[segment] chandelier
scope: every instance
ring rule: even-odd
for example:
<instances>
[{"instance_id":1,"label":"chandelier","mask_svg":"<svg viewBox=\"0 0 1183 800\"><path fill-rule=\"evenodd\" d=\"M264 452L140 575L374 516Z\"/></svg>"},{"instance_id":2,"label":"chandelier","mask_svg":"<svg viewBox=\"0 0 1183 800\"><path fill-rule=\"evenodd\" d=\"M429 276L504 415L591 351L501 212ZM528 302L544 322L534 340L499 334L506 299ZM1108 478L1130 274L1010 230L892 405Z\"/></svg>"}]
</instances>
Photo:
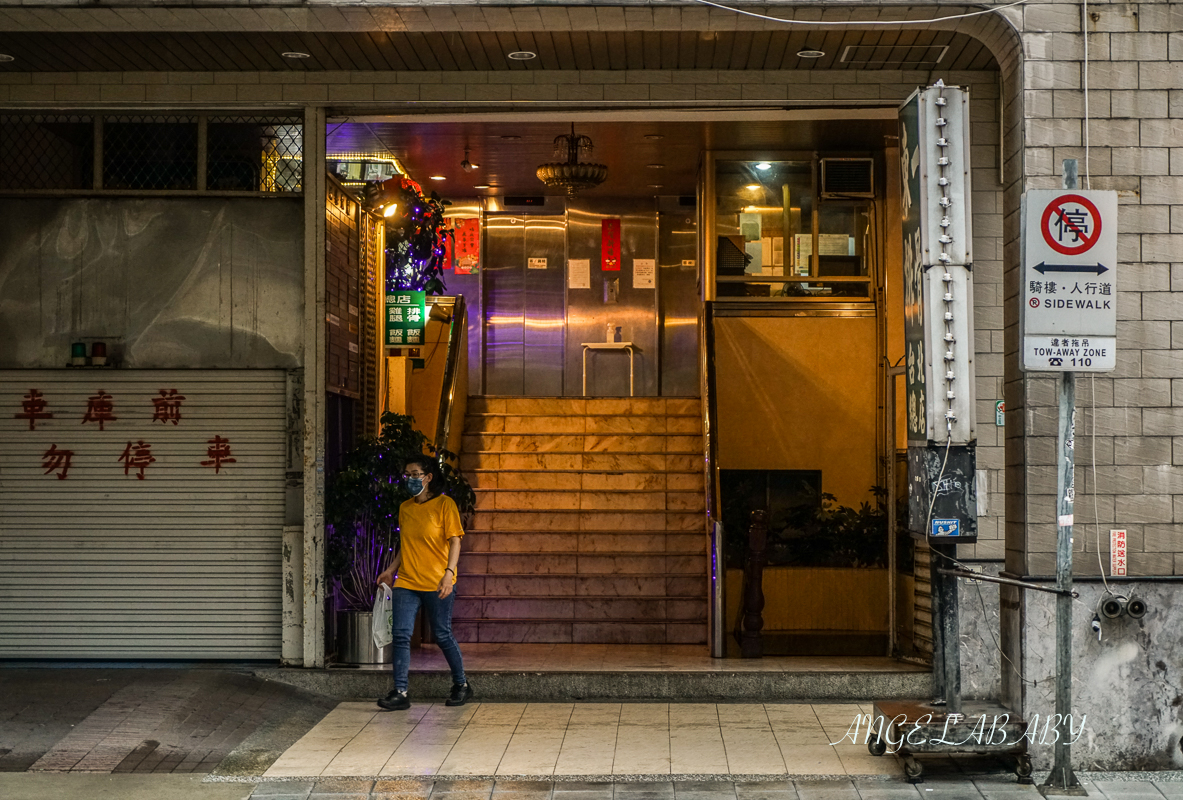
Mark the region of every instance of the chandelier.
<instances>
[{"instance_id":1,"label":"chandelier","mask_svg":"<svg viewBox=\"0 0 1183 800\"><path fill-rule=\"evenodd\" d=\"M539 165L536 172L538 178L549 188L564 189L569 196L573 196L580 190L594 187L604 182L607 176L607 167L603 164L580 162L580 157L590 157L594 147L591 139L583 135L575 135L573 123L571 133L558 136L554 141L554 156L561 161Z\"/></svg>"}]
</instances>

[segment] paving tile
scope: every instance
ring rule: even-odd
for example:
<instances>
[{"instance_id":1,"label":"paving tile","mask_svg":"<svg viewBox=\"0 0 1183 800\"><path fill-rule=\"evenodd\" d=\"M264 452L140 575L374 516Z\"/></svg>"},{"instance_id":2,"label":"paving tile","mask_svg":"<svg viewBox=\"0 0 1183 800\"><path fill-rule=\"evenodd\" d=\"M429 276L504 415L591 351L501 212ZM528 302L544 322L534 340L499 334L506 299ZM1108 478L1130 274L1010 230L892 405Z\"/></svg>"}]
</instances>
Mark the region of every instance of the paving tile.
<instances>
[{"instance_id":1,"label":"paving tile","mask_svg":"<svg viewBox=\"0 0 1183 800\"><path fill-rule=\"evenodd\" d=\"M804 780L793 782L800 800L860 800L858 792L852 782L848 780L828 781Z\"/></svg>"},{"instance_id":2,"label":"paving tile","mask_svg":"<svg viewBox=\"0 0 1183 800\"><path fill-rule=\"evenodd\" d=\"M313 788L313 781L276 781L274 782L265 782L258 784L252 793L251 798L271 797L281 795L292 795L307 794Z\"/></svg>"},{"instance_id":3,"label":"paving tile","mask_svg":"<svg viewBox=\"0 0 1183 800\"><path fill-rule=\"evenodd\" d=\"M1093 786L1098 789L1110 800L1142 800L1142 798L1152 798L1156 800L1162 800L1164 796L1152 782L1146 781L1122 781L1100 780L1093 782Z\"/></svg>"},{"instance_id":4,"label":"paving tile","mask_svg":"<svg viewBox=\"0 0 1183 800\"><path fill-rule=\"evenodd\" d=\"M1183 782L1163 781L1153 781L1154 785L1163 795L1171 800L1178 798L1183 798Z\"/></svg>"},{"instance_id":5,"label":"paving tile","mask_svg":"<svg viewBox=\"0 0 1183 800\"><path fill-rule=\"evenodd\" d=\"M255 800L257 798L266 798L266 800L306 800L310 795L306 792L295 794L260 795L253 793L250 796L251 800Z\"/></svg>"},{"instance_id":6,"label":"paving tile","mask_svg":"<svg viewBox=\"0 0 1183 800\"><path fill-rule=\"evenodd\" d=\"M590 781L555 781L553 785L553 792L556 794L562 793L587 792L607 792L610 796L613 791L613 784L610 778L602 782Z\"/></svg>"},{"instance_id":7,"label":"paving tile","mask_svg":"<svg viewBox=\"0 0 1183 800\"><path fill-rule=\"evenodd\" d=\"M495 784L494 780L472 779L459 779L457 780L436 780L433 786L433 796L439 794L447 794L459 792L479 792L484 791L491 794Z\"/></svg>"},{"instance_id":8,"label":"paving tile","mask_svg":"<svg viewBox=\"0 0 1183 800\"><path fill-rule=\"evenodd\" d=\"M704 793L719 793L734 796L736 792L735 784L728 781L682 781L673 783L676 796L680 797L693 794Z\"/></svg>"},{"instance_id":9,"label":"paving tile","mask_svg":"<svg viewBox=\"0 0 1183 800\"><path fill-rule=\"evenodd\" d=\"M426 797L432 791L432 781L424 779L384 779L376 782L371 791L375 793L395 793L415 795Z\"/></svg>"},{"instance_id":10,"label":"paving tile","mask_svg":"<svg viewBox=\"0 0 1183 800\"><path fill-rule=\"evenodd\" d=\"M615 784L615 793L617 797L625 796L630 800L637 800L637 795L642 794L658 797L674 798L674 782L662 782L621 782Z\"/></svg>"}]
</instances>

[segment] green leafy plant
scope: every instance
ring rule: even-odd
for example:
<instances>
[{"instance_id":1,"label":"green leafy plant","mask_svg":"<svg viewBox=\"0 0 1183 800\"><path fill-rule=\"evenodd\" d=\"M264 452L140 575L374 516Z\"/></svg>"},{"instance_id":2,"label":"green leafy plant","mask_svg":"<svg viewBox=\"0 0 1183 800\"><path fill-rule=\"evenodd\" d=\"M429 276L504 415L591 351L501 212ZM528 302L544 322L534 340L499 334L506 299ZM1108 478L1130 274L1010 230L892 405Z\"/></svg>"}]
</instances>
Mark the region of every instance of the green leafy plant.
<instances>
[{"instance_id":1,"label":"green leafy plant","mask_svg":"<svg viewBox=\"0 0 1183 800\"><path fill-rule=\"evenodd\" d=\"M325 512L326 530L326 577L348 609L367 610L373 606L376 579L398 545L398 511L401 504L412 497L404 484L402 476L407 460L428 453L440 458L444 479L443 493L454 499L467 525L475 509L475 494L468 482L452 462L458 462L456 455L446 450L436 451L421 432L412 428L413 418L387 412L381 416L381 434L376 437L365 437L346 455L343 468L332 478L326 490Z\"/></svg>"}]
</instances>

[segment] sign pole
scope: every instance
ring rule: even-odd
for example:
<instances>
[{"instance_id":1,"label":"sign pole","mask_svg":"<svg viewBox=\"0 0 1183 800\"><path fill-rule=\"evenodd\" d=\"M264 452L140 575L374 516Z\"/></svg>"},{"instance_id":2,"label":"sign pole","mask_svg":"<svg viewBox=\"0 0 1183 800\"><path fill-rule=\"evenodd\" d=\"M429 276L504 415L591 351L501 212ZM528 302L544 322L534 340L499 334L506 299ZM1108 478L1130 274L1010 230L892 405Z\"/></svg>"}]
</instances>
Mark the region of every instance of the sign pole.
<instances>
[{"instance_id":1,"label":"sign pole","mask_svg":"<svg viewBox=\"0 0 1183 800\"><path fill-rule=\"evenodd\" d=\"M1043 794L1087 795L1072 771L1069 740L1071 705L1072 645L1072 554L1074 486L1075 380L1073 371L1063 371L1059 384L1059 400L1057 436L1057 518L1056 579L1057 583L1056 610L1056 675L1055 708L1058 735L1055 742L1053 767L1046 781L1040 788ZM1077 189L1077 160L1067 158L1063 163L1063 189Z\"/></svg>"}]
</instances>

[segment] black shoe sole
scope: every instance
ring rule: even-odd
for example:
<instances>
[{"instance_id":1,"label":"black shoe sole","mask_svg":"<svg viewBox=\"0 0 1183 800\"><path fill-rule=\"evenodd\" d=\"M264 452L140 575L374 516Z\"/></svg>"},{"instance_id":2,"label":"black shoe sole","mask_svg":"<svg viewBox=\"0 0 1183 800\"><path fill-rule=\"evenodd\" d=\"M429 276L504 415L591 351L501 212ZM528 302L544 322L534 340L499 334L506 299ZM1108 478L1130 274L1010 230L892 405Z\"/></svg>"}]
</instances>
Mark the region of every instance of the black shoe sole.
<instances>
[{"instance_id":1,"label":"black shoe sole","mask_svg":"<svg viewBox=\"0 0 1183 800\"><path fill-rule=\"evenodd\" d=\"M410 700L406 698L396 701L387 701L383 698L376 701L379 707L387 711L408 710L411 706Z\"/></svg>"},{"instance_id":2,"label":"black shoe sole","mask_svg":"<svg viewBox=\"0 0 1183 800\"><path fill-rule=\"evenodd\" d=\"M468 686L463 697L459 700L455 700L451 698L445 701L445 706L454 707L465 705L473 696L473 692L470 686Z\"/></svg>"}]
</instances>

